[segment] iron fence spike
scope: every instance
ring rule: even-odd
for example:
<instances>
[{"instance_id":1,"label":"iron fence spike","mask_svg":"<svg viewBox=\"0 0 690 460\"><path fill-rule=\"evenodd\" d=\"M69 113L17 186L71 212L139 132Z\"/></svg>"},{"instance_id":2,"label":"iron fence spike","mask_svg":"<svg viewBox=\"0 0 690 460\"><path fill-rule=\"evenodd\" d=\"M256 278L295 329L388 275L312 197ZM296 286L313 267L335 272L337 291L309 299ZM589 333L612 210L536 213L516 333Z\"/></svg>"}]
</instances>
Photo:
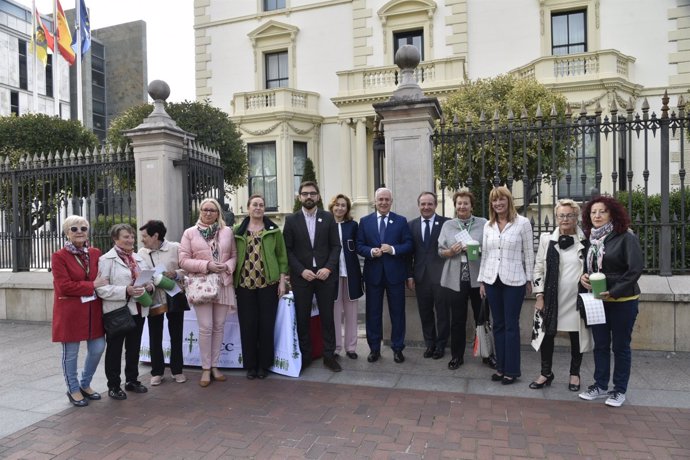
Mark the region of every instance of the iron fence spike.
<instances>
[{"instance_id":1,"label":"iron fence spike","mask_svg":"<svg viewBox=\"0 0 690 460\"><path fill-rule=\"evenodd\" d=\"M540 119L541 118L543 117L542 111L540 103L537 104L536 113L536 118Z\"/></svg>"}]
</instances>

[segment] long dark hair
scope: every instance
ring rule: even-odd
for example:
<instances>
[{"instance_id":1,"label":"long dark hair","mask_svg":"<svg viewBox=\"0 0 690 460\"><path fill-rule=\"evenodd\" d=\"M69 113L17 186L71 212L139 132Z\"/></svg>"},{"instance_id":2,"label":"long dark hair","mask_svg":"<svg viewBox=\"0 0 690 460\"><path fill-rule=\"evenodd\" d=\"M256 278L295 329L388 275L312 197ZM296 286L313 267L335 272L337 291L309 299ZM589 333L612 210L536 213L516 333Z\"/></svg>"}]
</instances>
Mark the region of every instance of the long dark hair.
<instances>
[{"instance_id":1,"label":"long dark hair","mask_svg":"<svg viewBox=\"0 0 690 460\"><path fill-rule=\"evenodd\" d=\"M613 225L613 233L620 233L627 231L631 223L628 213L622 204L613 197L604 195L600 195L587 202L582 211L582 228L585 235L589 238L593 226L590 214L592 206L597 203L602 203L609 212L610 218Z\"/></svg>"}]
</instances>

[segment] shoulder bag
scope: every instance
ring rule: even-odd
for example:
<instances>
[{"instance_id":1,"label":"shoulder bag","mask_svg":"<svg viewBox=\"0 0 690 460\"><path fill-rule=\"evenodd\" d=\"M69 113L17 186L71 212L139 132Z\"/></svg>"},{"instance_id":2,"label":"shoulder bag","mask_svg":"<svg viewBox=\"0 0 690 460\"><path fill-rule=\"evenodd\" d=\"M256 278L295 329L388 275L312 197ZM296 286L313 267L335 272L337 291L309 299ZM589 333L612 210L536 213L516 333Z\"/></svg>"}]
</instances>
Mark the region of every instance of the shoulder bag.
<instances>
[{"instance_id":1,"label":"shoulder bag","mask_svg":"<svg viewBox=\"0 0 690 460\"><path fill-rule=\"evenodd\" d=\"M488 303L486 297L482 301L479 317L477 320L476 333L473 350L474 357L490 358L494 352L494 341Z\"/></svg>"},{"instance_id":2,"label":"shoulder bag","mask_svg":"<svg viewBox=\"0 0 690 460\"><path fill-rule=\"evenodd\" d=\"M125 305L103 315L103 321L105 330L108 337L116 337L121 335L125 335L137 328L136 324L128 307L129 297L128 295Z\"/></svg>"},{"instance_id":3,"label":"shoulder bag","mask_svg":"<svg viewBox=\"0 0 690 460\"><path fill-rule=\"evenodd\" d=\"M195 273L193 274L188 274L185 280L185 291L188 301L194 305L212 303L218 298L220 286L220 276L216 273L211 273L205 274Z\"/></svg>"}]
</instances>

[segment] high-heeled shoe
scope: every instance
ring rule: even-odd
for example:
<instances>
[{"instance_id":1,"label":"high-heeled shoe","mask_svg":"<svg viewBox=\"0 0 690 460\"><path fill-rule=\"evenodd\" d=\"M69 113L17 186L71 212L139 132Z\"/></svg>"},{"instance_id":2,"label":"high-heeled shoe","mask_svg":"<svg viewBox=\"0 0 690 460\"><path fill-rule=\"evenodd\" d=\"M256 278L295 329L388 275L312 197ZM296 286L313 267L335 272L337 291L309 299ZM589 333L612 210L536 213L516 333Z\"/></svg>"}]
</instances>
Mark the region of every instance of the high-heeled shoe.
<instances>
[{"instance_id":1,"label":"high-heeled shoe","mask_svg":"<svg viewBox=\"0 0 690 460\"><path fill-rule=\"evenodd\" d=\"M568 389L571 391L575 392L580 391L581 384L580 383L580 378L579 374L577 375L572 375L570 376L571 380L573 376L578 378L578 383L576 384L569 382Z\"/></svg>"},{"instance_id":2,"label":"high-heeled shoe","mask_svg":"<svg viewBox=\"0 0 690 460\"><path fill-rule=\"evenodd\" d=\"M74 406L79 407L83 407L88 406L88 400L82 396L82 399L78 400L68 391L66 394L69 400ZM74 394L78 394L80 393L76 393Z\"/></svg>"},{"instance_id":3,"label":"high-heeled shoe","mask_svg":"<svg viewBox=\"0 0 690 460\"><path fill-rule=\"evenodd\" d=\"M211 373L212 379L221 382L227 381L227 377L219 371L217 367L212 367L211 369Z\"/></svg>"},{"instance_id":4,"label":"high-heeled shoe","mask_svg":"<svg viewBox=\"0 0 690 460\"><path fill-rule=\"evenodd\" d=\"M209 369L202 369L202 372L199 384L202 387L207 387L210 385L211 381L211 370Z\"/></svg>"},{"instance_id":5,"label":"high-heeled shoe","mask_svg":"<svg viewBox=\"0 0 690 460\"><path fill-rule=\"evenodd\" d=\"M541 389L545 386L550 386L555 377L555 376L552 372L551 374L547 376L541 375L541 376L546 378L547 379L543 382L539 383L536 381L534 381L529 384L529 388L532 389Z\"/></svg>"}]
</instances>

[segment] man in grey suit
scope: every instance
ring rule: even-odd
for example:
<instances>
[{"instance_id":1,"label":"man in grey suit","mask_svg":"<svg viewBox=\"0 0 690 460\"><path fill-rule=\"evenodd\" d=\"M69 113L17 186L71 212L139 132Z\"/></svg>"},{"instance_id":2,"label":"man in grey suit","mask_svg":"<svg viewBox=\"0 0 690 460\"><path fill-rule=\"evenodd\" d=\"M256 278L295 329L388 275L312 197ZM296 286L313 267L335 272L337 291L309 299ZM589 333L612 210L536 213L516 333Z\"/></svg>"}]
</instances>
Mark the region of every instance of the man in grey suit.
<instances>
[{"instance_id":1,"label":"man in grey suit","mask_svg":"<svg viewBox=\"0 0 690 460\"><path fill-rule=\"evenodd\" d=\"M321 322L324 352L323 357L324 365L335 373L343 370L335 358L334 298L339 274L338 269L341 246L338 228L333 216L328 212L317 208L317 204L320 199L318 185L314 182L308 181L301 184L299 190L299 198L303 208L287 217L283 231L287 251L290 270L290 281L293 292L296 311L297 325L303 368L311 364L312 352L310 337L310 326L312 299L316 296Z\"/></svg>"},{"instance_id":2,"label":"man in grey suit","mask_svg":"<svg viewBox=\"0 0 690 460\"><path fill-rule=\"evenodd\" d=\"M446 345L448 341L450 328L449 317L449 306L441 287L440 282L444 261L438 254L438 239L444 222L448 219L435 213L437 205L437 198L434 193L425 191L420 194L417 200L420 216L410 221L409 225L415 249L409 258L407 287L415 291L425 344L424 358L441 359L444 355Z\"/></svg>"}]
</instances>

